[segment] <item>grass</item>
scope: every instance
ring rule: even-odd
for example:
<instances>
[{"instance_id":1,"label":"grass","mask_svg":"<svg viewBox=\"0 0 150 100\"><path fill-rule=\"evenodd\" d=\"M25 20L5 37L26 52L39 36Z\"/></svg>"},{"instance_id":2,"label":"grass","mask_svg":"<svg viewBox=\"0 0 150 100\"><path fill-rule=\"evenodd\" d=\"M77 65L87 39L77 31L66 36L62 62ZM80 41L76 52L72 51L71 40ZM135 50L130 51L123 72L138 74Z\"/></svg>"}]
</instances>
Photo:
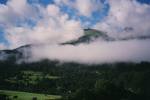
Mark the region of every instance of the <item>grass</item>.
<instances>
[{"instance_id":1,"label":"grass","mask_svg":"<svg viewBox=\"0 0 150 100\"><path fill-rule=\"evenodd\" d=\"M30 93L26 92L12 91L4 90L0 90L0 94L6 95L9 96L10 99L15 100L32 100L33 98L37 98L37 100L57 100L61 99L61 96L57 95L48 95L44 94Z\"/></svg>"},{"instance_id":2,"label":"grass","mask_svg":"<svg viewBox=\"0 0 150 100\"><path fill-rule=\"evenodd\" d=\"M41 72L27 71L23 71L22 73L26 76L30 76L30 78L34 80L38 78L40 79L44 78L53 79L57 79L61 77L56 76L52 76L48 74L45 75Z\"/></svg>"},{"instance_id":3,"label":"grass","mask_svg":"<svg viewBox=\"0 0 150 100\"><path fill-rule=\"evenodd\" d=\"M48 74L43 74L42 72L28 71L24 71L20 72L23 73L19 76L23 77L21 79L17 79L17 76L11 77L8 79L6 79L4 80L10 83L18 83L27 84L31 84L35 85L36 84L40 81L44 79L55 80L55 79L59 79L61 77L56 76L52 76Z\"/></svg>"}]
</instances>

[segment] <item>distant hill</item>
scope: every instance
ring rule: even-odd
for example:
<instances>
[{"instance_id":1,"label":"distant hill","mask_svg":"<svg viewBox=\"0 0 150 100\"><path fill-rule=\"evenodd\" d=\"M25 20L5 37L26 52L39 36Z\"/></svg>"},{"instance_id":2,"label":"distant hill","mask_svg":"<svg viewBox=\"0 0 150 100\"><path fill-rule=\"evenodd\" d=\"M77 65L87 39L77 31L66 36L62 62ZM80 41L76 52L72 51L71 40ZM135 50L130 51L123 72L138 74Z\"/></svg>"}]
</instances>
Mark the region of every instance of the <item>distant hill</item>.
<instances>
[{"instance_id":1,"label":"distant hill","mask_svg":"<svg viewBox=\"0 0 150 100\"><path fill-rule=\"evenodd\" d=\"M73 40L63 43L57 45L75 45L84 44L82 43L87 44L99 39L103 41L111 42L116 41L123 41L136 39L141 40L150 39L150 36L139 36L133 37L133 36L122 38L114 38L107 35L107 33L99 30L93 29L87 28L89 29L84 29L84 35L75 40ZM15 49L9 50L0 50L0 60L5 60L10 59L14 61L15 60L23 58L23 57L28 58L29 55L24 54L24 50L29 50L30 53L30 48L34 46L39 46L44 44L29 44L27 45L21 46Z\"/></svg>"},{"instance_id":2,"label":"distant hill","mask_svg":"<svg viewBox=\"0 0 150 100\"><path fill-rule=\"evenodd\" d=\"M76 45L82 43L89 43L99 38L105 41L110 41L114 40L114 39L108 36L105 32L94 29L84 29L84 35L79 38L76 40L69 41L65 43L62 43L63 45L68 44Z\"/></svg>"}]
</instances>

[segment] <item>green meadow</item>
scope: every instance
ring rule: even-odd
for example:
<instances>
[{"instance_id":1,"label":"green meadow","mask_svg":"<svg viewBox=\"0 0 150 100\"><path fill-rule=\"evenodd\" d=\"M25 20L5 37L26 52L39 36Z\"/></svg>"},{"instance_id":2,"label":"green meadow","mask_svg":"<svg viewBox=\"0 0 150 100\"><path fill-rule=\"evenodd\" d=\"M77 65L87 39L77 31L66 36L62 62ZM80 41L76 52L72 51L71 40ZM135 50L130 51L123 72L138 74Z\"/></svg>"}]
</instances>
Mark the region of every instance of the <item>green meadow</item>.
<instances>
[{"instance_id":1,"label":"green meadow","mask_svg":"<svg viewBox=\"0 0 150 100\"><path fill-rule=\"evenodd\" d=\"M2 95L6 95L10 100L57 100L61 99L61 96L57 95L50 95L44 94L30 93L26 92L12 91L4 90L0 90L0 94Z\"/></svg>"},{"instance_id":2,"label":"green meadow","mask_svg":"<svg viewBox=\"0 0 150 100\"><path fill-rule=\"evenodd\" d=\"M13 77L11 77L7 79L4 80L10 83L21 83L25 85L28 84L34 84L32 85L38 84L38 82L44 79L53 80L55 80L61 78L57 76L53 76L48 74L43 74L42 72L28 71L21 71L19 75L18 77L18 75Z\"/></svg>"}]
</instances>

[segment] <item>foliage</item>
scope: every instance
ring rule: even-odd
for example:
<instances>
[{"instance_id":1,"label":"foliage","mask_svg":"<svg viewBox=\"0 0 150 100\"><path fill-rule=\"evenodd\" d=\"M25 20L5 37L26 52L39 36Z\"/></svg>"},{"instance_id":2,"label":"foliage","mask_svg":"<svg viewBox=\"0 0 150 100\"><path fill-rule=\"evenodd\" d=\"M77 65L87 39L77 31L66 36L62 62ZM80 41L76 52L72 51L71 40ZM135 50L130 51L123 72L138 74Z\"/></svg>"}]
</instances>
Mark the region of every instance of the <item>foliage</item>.
<instances>
[{"instance_id":1,"label":"foliage","mask_svg":"<svg viewBox=\"0 0 150 100\"><path fill-rule=\"evenodd\" d=\"M63 96L65 100L150 100L150 78L149 80L150 74L150 63L146 62L137 63L120 63L108 64L92 65L88 65L72 63L60 63L57 61L53 61L45 60L38 62L32 63L28 63L16 64L13 58L9 60L5 61L0 61L0 89L4 90L8 90L21 91L37 93L48 94L62 95ZM26 81L26 84L22 84L25 83L18 80ZM32 82L36 82L36 84L32 84Z\"/></svg>"}]
</instances>

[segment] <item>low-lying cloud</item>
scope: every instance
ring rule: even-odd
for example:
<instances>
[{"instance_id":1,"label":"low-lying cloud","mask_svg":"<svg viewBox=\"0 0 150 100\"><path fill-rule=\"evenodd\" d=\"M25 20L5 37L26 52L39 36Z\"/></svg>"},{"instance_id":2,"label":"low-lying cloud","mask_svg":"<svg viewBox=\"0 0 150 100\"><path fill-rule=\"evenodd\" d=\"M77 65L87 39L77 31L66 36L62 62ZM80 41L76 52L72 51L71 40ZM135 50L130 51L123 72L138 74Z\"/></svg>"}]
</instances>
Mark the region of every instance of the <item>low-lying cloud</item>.
<instances>
[{"instance_id":1,"label":"low-lying cloud","mask_svg":"<svg viewBox=\"0 0 150 100\"><path fill-rule=\"evenodd\" d=\"M119 62L137 62L146 61L150 61L150 52L149 54L150 48L150 44L149 46L150 40L130 40L128 41L120 41L108 42L104 42L98 41L100 42L95 42L88 44L81 44L76 46L70 45L44 45L40 46L32 47L31 52L32 55L30 59L28 59L29 63L31 61L39 61L43 59L58 60L64 62L70 62L87 63L91 64L96 63L105 63L112 62L110 63Z\"/></svg>"}]
</instances>

